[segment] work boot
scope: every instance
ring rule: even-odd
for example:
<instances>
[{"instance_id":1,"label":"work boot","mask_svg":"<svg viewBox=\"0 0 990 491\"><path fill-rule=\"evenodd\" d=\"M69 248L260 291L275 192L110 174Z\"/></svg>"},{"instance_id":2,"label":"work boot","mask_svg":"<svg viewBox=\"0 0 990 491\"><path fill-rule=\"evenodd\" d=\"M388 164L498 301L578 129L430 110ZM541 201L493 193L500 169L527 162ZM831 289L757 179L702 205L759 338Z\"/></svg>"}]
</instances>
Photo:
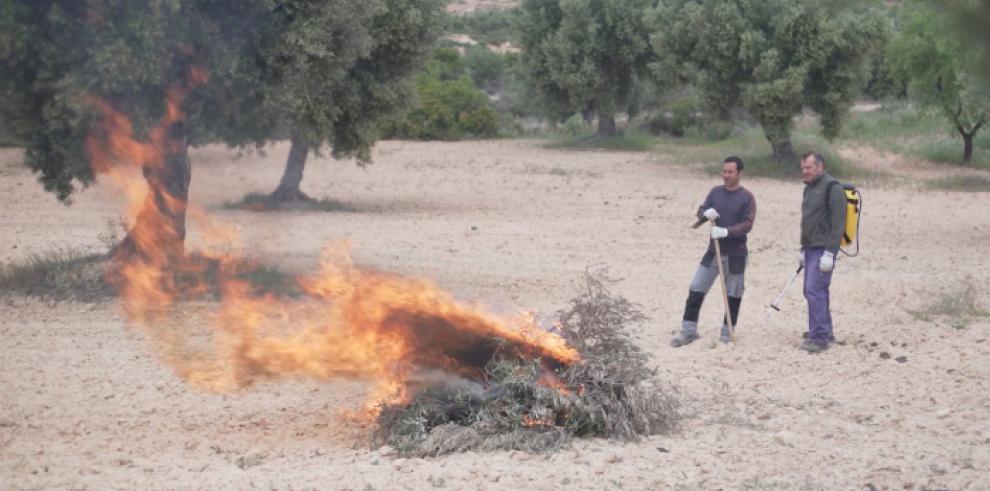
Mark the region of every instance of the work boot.
<instances>
[{"instance_id":1,"label":"work boot","mask_svg":"<svg viewBox=\"0 0 990 491\"><path fill-rule=\"evenodd\" d=\"M810 339L805 339L798 348L812 354L820 353L828 349L828 344L820 344Z\"/></svg>"},{"instance_id":2,"label":"work boot","mask_svg":"<svg viewBox=\"0 0 990 491\"><path fill-rule=\"evenodd\" d=\"M728 325L723 324L721 328L719 339L722 343L728 343L732 342L732 337L731 337Z\"/></svg>"},{"instance_id":3,"label":"work boot","mask_svg":"<svg viewBox=\"0 0 990 491\"><path fill-rule=\"evenodd\" d=\"M830 334L828 339L830 343L837 341L835 340L837 339L833 336L835 335ZM809 333L806 331L802 333L802 338L806 340L807 339L809 338Z\"/></svg>"},{"instance_id":4,"label":"work boot","mask_svg":"<svg viewBox=\"0 0 990 491\"><path fill-rule=\"evenodd\" d=\"M689 344L695 340L699 339L699 335L695 332L682 332L671 339L671 346L675 347L680 347Z\"/></svg>"}]
</instances>

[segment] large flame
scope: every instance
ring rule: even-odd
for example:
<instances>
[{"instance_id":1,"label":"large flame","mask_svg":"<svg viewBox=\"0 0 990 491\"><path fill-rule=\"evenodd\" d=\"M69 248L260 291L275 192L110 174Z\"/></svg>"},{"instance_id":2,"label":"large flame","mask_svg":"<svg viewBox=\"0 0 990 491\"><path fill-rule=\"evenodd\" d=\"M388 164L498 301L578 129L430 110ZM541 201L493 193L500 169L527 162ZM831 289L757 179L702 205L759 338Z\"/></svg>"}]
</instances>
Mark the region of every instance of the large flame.
<instances>
[{"instance_id":1,"label":"large flame","mask_svg":"<svg viewBox=\"0 0 990 491\"><path fill-rule=\"evenodd\" d=\"M464 305L429 281L358 269L351 264L349 245L330 246L325 250L317 273L295 279L303 295L296 298L262 293L241 275L247 261L240 256L235 233L210 221L203 211L172 195L160 180L145 178L153 170L166 166L168 153L181 150L169 136L170 127L183 121L182 102L191 89L207 79L202 70L189 71L186 83L167 92L167 112L143 141L138 140L128 117L94 95L86 98L102 116L85 143L95 172L112 178L127 196L133 254L116 254L116 277L125 311L134 324L142 326L159 347L164 359L185 379L201 387L219 391L233 390L265 377L311 377L316 379L361 378L375 383L368 402L400 402L409 397L409 381L416 371L433 369L480 381L482 366L496 354L538 359L560 366L576 362L580 355L556 334L541 329L530 314L505 317L492 314L479 305ZM172 246L177 235L172 215L185 212L202 233L207 250L188 255ZM219 293L219 307L206 294L212 291Z\"/></svg>"}]
</instances>

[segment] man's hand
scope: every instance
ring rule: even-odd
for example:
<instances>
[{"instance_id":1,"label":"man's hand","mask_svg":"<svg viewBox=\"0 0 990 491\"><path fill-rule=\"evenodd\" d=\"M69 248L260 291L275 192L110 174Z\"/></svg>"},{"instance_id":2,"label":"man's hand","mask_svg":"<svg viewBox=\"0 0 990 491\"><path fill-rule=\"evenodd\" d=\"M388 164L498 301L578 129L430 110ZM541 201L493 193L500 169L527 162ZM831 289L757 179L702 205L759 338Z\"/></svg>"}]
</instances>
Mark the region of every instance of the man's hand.
<instances>
[{"instance_id":1,"label":"man's hand","mask_svg":"<svg viewBox=\"0 0 990 491\"><path fill-rule=\"evenodd\" d=\"M828 273L832 271L834 266L834 253L828 251L824 251L822 255L820 260L819 267L820 272L824 273Z\"/></svg>"},{"instance_id":2,"label":"man's hand","mask_svg":"<svg viewBox=\"0 0 990 491\"><path fill-rule=\"evenodd\" d=\"M728 232L727 228L716 226L711 227L711 239L720 239L724 238L728 236Z\"/></svg>"},{"instance_id":3,"label":"man's hand","mask_svg":"<svg viewBox=\"0 0 990 491\"><path fill-rule=\"evenodd\" d=\"M707 219L714 222L720 216L718 212L713 208L708 208L703 212L703 216Z\"/></svg>"},{"instance_id":4,"label":"man's hand","mask_svg":"<svg viewBox=\"0 0 990 491\"><path fill-rule=\"evenodd\" d=\"M804 250L800 250L799 253L799 266L803 268L805 265L805 255Z\"/></svg>"}]
</instances>

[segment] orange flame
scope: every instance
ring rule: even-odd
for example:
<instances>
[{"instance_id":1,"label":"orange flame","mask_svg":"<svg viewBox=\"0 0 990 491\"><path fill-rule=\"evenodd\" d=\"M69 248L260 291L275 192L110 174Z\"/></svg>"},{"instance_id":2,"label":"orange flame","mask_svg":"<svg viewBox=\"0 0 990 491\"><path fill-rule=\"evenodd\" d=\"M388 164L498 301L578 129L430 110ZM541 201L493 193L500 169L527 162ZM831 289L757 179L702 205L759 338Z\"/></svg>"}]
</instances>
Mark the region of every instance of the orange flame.
<instances>
[{"instance_id":1,"label":"orange flame","mask_svg":"<svg viewBox=\"0 0 990 491\"><path fill-rule=\"evenodd\" d=\"M185 85L167 90L166 112L144 141L137 140L130 119L94 95L86 99L103 116L85 142L94 172L111 177L126 193L132 225L128 237L140 254L116 255L121 300L130 320L144 329L160 349L164 360L189 382L211 390L226 391L243 387L263 378L308 377L320 380L359 378L374 381L371 402L404 402L409 396L408 378L414 369L429 368L480 380L482 366L496 354L542 359L565 365L579 361L579 354L558 335L541 329L531 316L521 315L509 318L494 315L478 305L464 305L429 281L361 270L351 265L349 247L327 247L316 274L295 279L304 297L288 298L257 292L255 287L238 276L246 261L239 257L235 233L211 222L203 211L172 195L160 179L146 177L168 165L168 154L178 150L169 135L171 126L183 120L182 102L191 89L207 80L205 72L197 68L189 71ZM180 233L173 226L175 215L187 213L212 247L194 257L168 246ZM212 302L177 305L177 298L197 298L210 290L211 281L218 281L219 307Z\"/></svg>"}]
</instances>

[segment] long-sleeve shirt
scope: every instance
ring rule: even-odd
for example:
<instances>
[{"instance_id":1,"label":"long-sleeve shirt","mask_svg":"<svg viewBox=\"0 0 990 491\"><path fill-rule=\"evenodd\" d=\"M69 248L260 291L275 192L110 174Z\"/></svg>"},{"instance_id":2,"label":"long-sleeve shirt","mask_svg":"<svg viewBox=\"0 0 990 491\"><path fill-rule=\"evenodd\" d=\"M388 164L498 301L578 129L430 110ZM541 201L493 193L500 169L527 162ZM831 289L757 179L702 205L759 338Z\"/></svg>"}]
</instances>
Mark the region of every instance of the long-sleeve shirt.
<instances>
[{"instance_id":1,"label":"long-sleeve shirt","mask_svg":"<svg viewBox=\"0 0 990 491\"><path fill-rule=\"evenodd\" d=\"M841 244L841 237L845 228L846 210L846 198L841 184L832 185L829 190L829 182L838 182L827 174L823 174L814 181L806 184L803 196L801 226L801 248L823 248L834 253L838 251ZM828 188L828 196L825 195Z\"/></svg>"},{"instance_id":2,"label":"long-sleeve shirt","mask_svg":"<svg viewBox=\"0 0 990 491\"><path fill-rule=\"evenodd\" d=\"M720 214L715 224L728 230L728 236L721 240L720 251L723 256L744 256L748 255L747 242L747 234L752 229L756 215L756 200L754 195L742 186L729 192L723 184L711 189L702 205L698 208L697 215L699 219L703 218L703 212L709 208L714 208ZM710 240L706 258L714 255L714 243Z\"/></svg>"}]
</instances>

